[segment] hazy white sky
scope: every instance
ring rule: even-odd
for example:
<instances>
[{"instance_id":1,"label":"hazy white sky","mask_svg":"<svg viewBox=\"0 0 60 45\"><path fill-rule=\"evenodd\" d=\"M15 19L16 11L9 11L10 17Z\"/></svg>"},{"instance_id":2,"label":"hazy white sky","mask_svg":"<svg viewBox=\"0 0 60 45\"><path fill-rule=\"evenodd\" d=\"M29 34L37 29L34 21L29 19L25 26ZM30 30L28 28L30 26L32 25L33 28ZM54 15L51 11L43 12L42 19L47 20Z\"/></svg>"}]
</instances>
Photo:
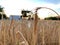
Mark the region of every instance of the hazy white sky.
<instances>
[{"instance_id":1,"label":"hazy white sky","mask_svg":"<svg viewBox=\"0 0 60 45\"><path fill-rule=\"evenodd\" d=\"M23 9L27 10L31 10L37 7L41 7L39 6L43 7L47 7L51 8L55 10L59 13L60 13L60 0L0 0L0 6L1 4L3 8L4 6L5 14L6 12L7 16L14 15L19 15L21 10Z\"/></svg>"}]
</instances>

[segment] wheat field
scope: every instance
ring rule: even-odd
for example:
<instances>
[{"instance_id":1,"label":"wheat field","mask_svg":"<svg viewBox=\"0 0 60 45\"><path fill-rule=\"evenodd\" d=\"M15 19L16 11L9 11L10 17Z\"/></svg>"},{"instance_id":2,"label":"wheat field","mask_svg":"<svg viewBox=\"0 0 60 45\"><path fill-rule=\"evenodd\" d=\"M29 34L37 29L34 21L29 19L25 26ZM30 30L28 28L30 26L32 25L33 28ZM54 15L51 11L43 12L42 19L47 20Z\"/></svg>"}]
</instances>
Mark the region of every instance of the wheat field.
<instances>
[{"instance_id":1,"label":"wheat field","mask_svg":"<svg viewBox=\"0 0 60 45\"><path fill-rule=\"evenodd\" d=\"M34 20L0 20L0 45L33 45L33 36L34 24ZM51 20L39 20L37 24L37 38L36 42L37 44L35 45L60 45L60 21L56 20L58 21L54 20L55 21Z\"/></svg>"}]
</instances>

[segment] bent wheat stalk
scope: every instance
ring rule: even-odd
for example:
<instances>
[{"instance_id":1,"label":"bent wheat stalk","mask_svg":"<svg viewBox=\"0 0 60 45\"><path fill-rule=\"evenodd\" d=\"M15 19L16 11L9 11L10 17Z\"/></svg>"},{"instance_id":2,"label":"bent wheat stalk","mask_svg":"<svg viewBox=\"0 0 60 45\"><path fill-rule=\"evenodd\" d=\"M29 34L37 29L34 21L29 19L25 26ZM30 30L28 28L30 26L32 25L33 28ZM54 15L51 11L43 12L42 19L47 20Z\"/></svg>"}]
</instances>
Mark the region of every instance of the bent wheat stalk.
<instances>
[{"instance_id":1,"label":"bent wheat stalk","mask_svg":"<svg viewBox=\"0 0 60 45\"><path fill-rule=\"evenodd\" d=\"M19 33L21 35L25 42L25 45L29 45L29 43L28 42L20 31L16 32Z\"/></svg>"}]
</instances>

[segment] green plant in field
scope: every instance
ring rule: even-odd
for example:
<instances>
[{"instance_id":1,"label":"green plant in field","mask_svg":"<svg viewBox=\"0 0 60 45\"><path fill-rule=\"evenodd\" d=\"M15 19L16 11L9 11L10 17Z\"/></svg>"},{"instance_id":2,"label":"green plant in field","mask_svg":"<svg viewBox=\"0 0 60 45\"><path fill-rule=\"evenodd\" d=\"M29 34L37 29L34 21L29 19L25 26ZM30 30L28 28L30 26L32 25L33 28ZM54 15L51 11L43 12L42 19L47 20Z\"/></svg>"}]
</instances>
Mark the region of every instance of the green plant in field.
<instances>
[{"instance_id":1,"label":"green plant in field","mask_svg":"<svg viewBox=\"0 0 60 45\"><path fill-rule=\"evenodd\" d=\"M60 20L60 18L56 17L48 17L43 20Z\"/></svg>"}]
</instances>

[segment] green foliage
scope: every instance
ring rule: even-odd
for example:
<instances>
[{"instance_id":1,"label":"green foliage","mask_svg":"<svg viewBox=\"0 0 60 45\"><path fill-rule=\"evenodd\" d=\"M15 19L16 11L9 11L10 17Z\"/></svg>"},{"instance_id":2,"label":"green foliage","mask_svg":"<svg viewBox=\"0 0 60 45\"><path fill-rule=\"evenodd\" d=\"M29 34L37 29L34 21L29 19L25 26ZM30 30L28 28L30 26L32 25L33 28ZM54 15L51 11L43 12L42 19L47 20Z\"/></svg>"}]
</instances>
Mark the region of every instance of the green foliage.
<instances>
[{"instance_id":1,"label":"green foliage","mask_svg":"<svg viewBox=\"0 0 60 45\"><path fill-rule=\"evenodd\" d=\"M3 15L3 19L8 19L8 18L4 13ZM2 19L2 14L0 14L0 19Z\"/></svg>"},{"instance_id":2,"label":"green foliage","mask_svg":"<svg viewBox=\"0 0 60 45\"><path fill-rule=\"evenodd\" d=\"M3 19L8 19L8 16L7 18L6 14L1 14L2 13L3 13L3 9L0 5L0 11L1 13L0 14L0 18L1 20L3 15Z\"/></svg>"},{"instance_id":3,"label":"green foliage","mask_svg":"<svg viewBox=\"0 0 60 45\"><path fill-rule=\"evenodd\" d=\"M3 9L0 5L0 11L1 13Z\"/></svg>"},{"instance_id":4,"label":"green foliage","mask_svg":"<svg viewBox=\"0 0 60 45\"><path fill-rule=\"evenodd\" d=\"M2 9L4 8L0 8L0 12L2 12Z\"/></svg>"},{"instance_id":5,"label":"green foliage","mask_svg":"<svg viewBox=\"0 0 60 45\"><path fill-rule=\"evenodd\" d=\"M60 20L60 18L56 17L48 17L43 20Z\"/></svg>"}]
</instances>

